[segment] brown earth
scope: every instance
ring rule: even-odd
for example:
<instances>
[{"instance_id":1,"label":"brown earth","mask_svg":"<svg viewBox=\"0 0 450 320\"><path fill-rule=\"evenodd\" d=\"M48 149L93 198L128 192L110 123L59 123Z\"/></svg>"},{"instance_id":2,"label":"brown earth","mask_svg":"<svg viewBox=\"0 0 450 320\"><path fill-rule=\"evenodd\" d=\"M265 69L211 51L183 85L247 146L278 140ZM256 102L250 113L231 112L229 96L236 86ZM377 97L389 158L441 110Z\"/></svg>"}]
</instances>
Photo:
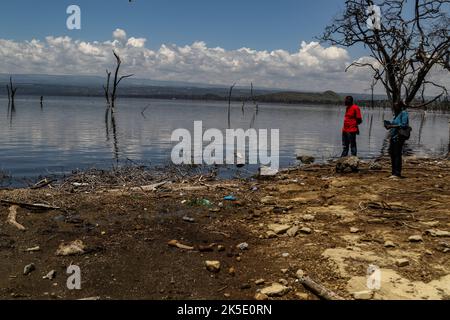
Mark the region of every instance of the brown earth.
<instances>
[{"instance_id":1,"label":"brown earth","mask_svg":"<svg viewBox=\"0 0 450 320\"><path fill-rule=\"evenodd\" d=\"M274 178L262 180L255 179L218 181L203 181L200 177L166 184L151 191L132 189L128 186L112 188L60 188L0 190L0 199L21 203L42 203L62 209L47 211L29 210L21 204L16 220L27 229L23 232L6 221L12 204L4 202L0 207L0 299L77 299L93 297L104 299L254 299L257 291L276 282L282 282L291 291L277 299L319 299L298 282L295 275L299 268L314 280L347 299L352 299L355 291L367 291L366 280L367 269L372 263L382 270L381 288L374 293L373 299L448 299L450 295L450 239L445 232L450 230L450 160L423 160L408 158L405 165L406 179L394 180L388 178L389 164L382 161L382 171L370 171L366 163L358 173L336 174L332 165L314 165L282 172ZM69 291L66 286L66 269L71 264L80 266L82 274L82 290ZM80 239L86 247L85 253L71 256L56 256L60 244L67 244ZM272 224L310 228L290 238L283 230L278 236L268 232ZM222 267L218 273L212 273L204 267L207 260L220 261ZM171 239L195 249L187 250L169 246ZM37 269L25 276L22 270L31 262ZM408 259L409 265L400 268L395 262L400 258ZM58 272L54 280L42 279L51 270ZM420 235L424 241L410 242L409 237ZM224 197L232 193L238 201L224 201ZM426 233L429 229L445 231L439 235ZM235 246L247 242L248 250L241 250ZM385 248L386 241L392 241L396 247ZM257 279L265 279L264 284L255 285ZM39 251L25 251L38 245ZM199 252L207 247L211 245L212 251ZM193 218L194 222L185 221L184 217ZM226 249L220 252L217 246L222 246ZM230 275L229 268L236 270Z\"/></svg>"}]
</instances>

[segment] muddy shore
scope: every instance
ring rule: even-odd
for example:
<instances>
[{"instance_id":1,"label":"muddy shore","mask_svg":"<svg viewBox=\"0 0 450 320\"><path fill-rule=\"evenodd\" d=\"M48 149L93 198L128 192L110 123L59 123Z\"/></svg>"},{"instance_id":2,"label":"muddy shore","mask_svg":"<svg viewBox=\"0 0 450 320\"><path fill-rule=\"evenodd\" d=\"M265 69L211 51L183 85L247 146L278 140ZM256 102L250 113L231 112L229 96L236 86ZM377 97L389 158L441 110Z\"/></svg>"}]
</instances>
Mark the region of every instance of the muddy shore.
<instances>
[{"instance_id":1,"label":"muddy shore","mask_svg":"<svg viewBox=\"0 0 450 320\"><path fill-rule=\"evenodd\" d=\"M337 174L333 164L304 166L285 171L272 178L217 181L213 176L195 176L173 179L163 176L149 177L146 186L138 179L110 179L109 183L96 184L94 175L75 176L59 184L52 183L35 189L1 190L0 196L0 299L246 299L253 300L258 292L260 299L278 299L315 300L320 298L298 281L299 272L346 299L450 299L450 161L446 159L426 159L406 158L405 163L405 180L389 180L389 163L382 159L378 170L371 170L365 162L357 173ZM82 290L68 290L66 269L71 265L79 265L82 277ZM367 274L370 264L381 272L380 287L373 290L367 288ZM74 241L79 252L65 251ZM24 268L32 264L34 268L25 275ZM214 262L207 271L206 261ZM52 277L42 278L54 271Z\"/></svg>"}]
</instances>

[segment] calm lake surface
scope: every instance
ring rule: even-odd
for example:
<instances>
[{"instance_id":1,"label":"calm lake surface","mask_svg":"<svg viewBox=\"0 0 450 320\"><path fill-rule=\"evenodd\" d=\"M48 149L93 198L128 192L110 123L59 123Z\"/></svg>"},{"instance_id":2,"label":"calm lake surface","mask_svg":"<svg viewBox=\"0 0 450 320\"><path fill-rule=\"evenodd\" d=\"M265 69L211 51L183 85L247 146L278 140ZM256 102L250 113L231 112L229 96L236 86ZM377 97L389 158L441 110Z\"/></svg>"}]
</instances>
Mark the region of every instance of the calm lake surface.
<instances>
[{"instance_id":1,"label":"calm lake surface","mask_svg":"<svg viewBox=\"0 0 450 320\"><path fill-rule=\"evenodd\" d=\"M193 129L193 122L202 120L204 129L214 128L227 129L227 102L176 101L133 99L119 99L115 117L115 127L105 124L105 104L102 98L47 97L41 110L38 97L17 98L15 112L8 112L8 101L0 98L0 170L13 177L13 181L41 176L66 174L76 169L97 168L109 168L128 159L142 164L163 165L168 163L174 143L170 141L173 130L180 128ZM243 116L240 103L235 103L232 112L232 127L248 129L253 121L256 129L280 129L280 164L284 167L295 163L295 154L313 155L319 160L325 160L341 155L341 128L345 111L343 107L321 106L260 105L258 114L254 120L254 107L248 104ZM410 112L411 124L414 130L408 145L409 152L421 156L441 155L447 152L449 144L449 114L416 112ZM384 119L391 120L392 111L379 109L372 110L363 108L364 120L358 140L359 154L362 158L374 158L386 151L386 132L382 125Z\"/></svg>"}]
</instances>

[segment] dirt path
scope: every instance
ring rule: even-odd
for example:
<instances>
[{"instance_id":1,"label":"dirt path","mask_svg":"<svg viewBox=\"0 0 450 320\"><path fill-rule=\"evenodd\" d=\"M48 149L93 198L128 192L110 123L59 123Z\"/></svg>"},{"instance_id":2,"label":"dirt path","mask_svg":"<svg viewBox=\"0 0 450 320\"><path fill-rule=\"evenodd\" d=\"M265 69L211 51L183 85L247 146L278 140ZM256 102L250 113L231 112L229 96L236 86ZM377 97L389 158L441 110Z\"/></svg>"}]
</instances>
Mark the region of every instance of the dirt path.
<instances>
[{"instance_id":1,"label":"dirt path","mask_svg":"<svg viewBox=\"0 0 450 320\"><path fill-rule=\"evenodd\" d=\"M332 166L312 166L283 173L270 180L243 180L176 183L168 183L153 191L142 191L123 188L112 191L108 189L85 192L76 188L68 193L49 188L37 190L0 190L0 199L18 202L44 203L63 208L59 210L36 212L22 207L18 209L16 220L27 229L23 231L7 222L10 204L0 206L0 299L76 299L92 297L107 299L253 299L256 293L276 282L282 284L274 299L318 299L297 281L296 274L299 269L328 288L346 298L358 297L380 299L448 299L450 295L450 161L407 159L405 172L407 180L387 180L387 164L383 162L384 171L370 171L365 164L359 173L341 175L335 174ZM66 269L71 264L80 266L82 274L82 290L69 291L66 286ZM381 272L381 289L369 293L366 283L369 264L377 266ZM80 239L85 246L83 254L68 256L56 256L58 247ZM216 273L206 270L205 261L220 261L220 271ZM168 246L172 239L195 249L189 250ZM24 267L32 263L36 269L25 276ZM52 270L57 271L54 280L42 279ZM238 201L225 201L224 197L233 194ZM241 250L235 246L247 243L249 249Z\"/></svg>"}]
</instances>

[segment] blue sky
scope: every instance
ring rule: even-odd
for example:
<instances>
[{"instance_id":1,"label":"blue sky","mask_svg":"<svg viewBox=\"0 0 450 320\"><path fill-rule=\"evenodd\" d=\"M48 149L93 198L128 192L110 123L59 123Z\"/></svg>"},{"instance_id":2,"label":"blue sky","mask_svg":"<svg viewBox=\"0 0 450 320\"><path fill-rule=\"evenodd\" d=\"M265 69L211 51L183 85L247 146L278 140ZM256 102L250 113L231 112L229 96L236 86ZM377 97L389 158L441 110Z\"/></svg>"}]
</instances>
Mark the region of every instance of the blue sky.
<instances>
[{"instance_id":1,"label":"blue sky","mask_svg":"<svg viewBox=\"0 0 450 320\"><path fill-rule=\"evenodd\" d=\"M114 63L113 50L119 53L124 61L122 72L135 74L138 78L228 85L235 82L247 86L252 82L257 86L264 87L314 91L333 90L343 92L359 92L367 90L370 75L367 71L348 73L344 71L351 62L364 57L365 53L362 48L343 49L317 43L317 39L332 20L344 7L345 0L316 0L312 1L284 0L135 0L131 3L127 0L12 0L2 2L0 14L0 73L17 74L45 74L102 75L106 68L111 69ZM67 30L67 7L74 4L81 7L82 29L75 31Z\"/></svg>"},{"instance_id":2,"label":"blue sky","mask_svg":"<svg viewBox=\"0 0 450 320\"><path fill-rule=\"evenodd\" d=\"M134 36L148 39L147 47L156 48L164 43L182 45L190 44L196 41L203 41L212 47L219 46L228 50L248 47L259 50L267 50L284 49L290 51L297 51L301 41L311 41L320 34L333 17L343 6L343 0L316 0L312 1L292 0L261 1L255 0L135 0L131 4L126 0L41 0L16 0L12 1L2 1L2 9L0 13L0 38L20 40L42 39L49 35L57 36L66 35L76 39L92 40L107 40L111 38L111 32L117 28L123 29ZM65 28L66 9L69 4L78 4L82 10L82 31L70 31ZM358 50L353 50L352 54L359 54Z\"/></svg>"}]
</instances>

